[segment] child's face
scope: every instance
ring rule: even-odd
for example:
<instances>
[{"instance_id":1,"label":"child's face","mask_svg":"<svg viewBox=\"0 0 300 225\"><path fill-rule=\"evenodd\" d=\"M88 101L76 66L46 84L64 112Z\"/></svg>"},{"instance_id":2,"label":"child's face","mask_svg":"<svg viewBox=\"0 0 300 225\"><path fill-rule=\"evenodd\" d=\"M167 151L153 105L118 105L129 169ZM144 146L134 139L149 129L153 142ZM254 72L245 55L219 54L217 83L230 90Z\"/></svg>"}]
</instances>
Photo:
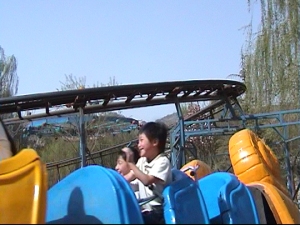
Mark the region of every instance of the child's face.
<instances>
[{"instance_id":1,"label":"child's face","mask_svg":"<svg viewBox=\"0 0 300 225\"><path fill-rule=\"evenodd\" d=\"M143 134L143 133L139 135L139 139L138 146L141 158L142 157L151 158L153 153L152 149L156 147L156 142L152 142L147 138L145 134Z\"/></svg>"},{"instance_id":2,"label":"child's face","mask_svg":"<svg viewBox=\"0 0 300 225\"><path fill-rule=\"evenodd\" d=\"M129 173L130 171L128 164L122 157L123 156L119 156L117 160L117 164L116 164L115 168L117 172L124 176L125 175Z\"/></svg>"}]
</instances>

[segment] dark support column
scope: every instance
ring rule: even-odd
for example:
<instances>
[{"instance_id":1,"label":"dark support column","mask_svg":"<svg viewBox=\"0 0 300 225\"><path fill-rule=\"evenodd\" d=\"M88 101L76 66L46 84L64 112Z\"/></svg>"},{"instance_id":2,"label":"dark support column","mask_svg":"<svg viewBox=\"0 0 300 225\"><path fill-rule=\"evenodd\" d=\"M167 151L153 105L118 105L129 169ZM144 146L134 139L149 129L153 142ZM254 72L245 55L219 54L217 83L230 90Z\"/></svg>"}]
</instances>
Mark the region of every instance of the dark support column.
<instances>
[{"instance_id":1,"label":"dark support column","mask_svg":"<svg viewBox=\"0 0 300 225\"><path fill-rule=\"evenodd\" d=\"M175 127L170 133L170 145L171 153L170 151L171 161L172 167L178 169L177 166L177 151L176 147L177 143L176 138L176 132L175 132L177 128L177 126L175 126Z\"/></svg>"},{"instance_id":2,"label":"dark support column","mask_svg":"<svg viewBox=\"0 0 300 225\"><path fill-rule=\"evenodd\" d=\"M83 109L82 107L79 107L79 131L80 137L79 135L80 145L80 149L81 163L81 167L87 166L86 165L86 136L84 116Z\"/></svg>"},{"instance_id":3,"label":"dark support column","mask_svg":"<svg viewBox=\"0 0 300 225\"><path fill-rule=\"evenodd\" d=\"M175 104L177 112L179 119L180 134L179 141L179 153L178 157L177 168L181 169L180 168L186 163L184 148L185 148L185 137L184 124L184 120L180 105L180 103L176 102Z\"/></svg>"},{"instance_id":4,"label":"dark support column","mask_svg":"<svg viewBox=\"0 0 300 225\"><path fill-rule=\"evenodd\" d=\"M288 143L286 141L288 136L287 131L288 128L286 127L284 127L284 151L286 163L287 173L287 187L292 197L294 195L295 189L294 183L293 174L290 161L290 155Z\"/></svg>"},{"instance_id":5,"label":"dark support column","mask_svg":"<svg viewBox=\"0 0 300 225\"><path fill-rule=\"evenodd\" d=\"M59 169L59 165L56 165L57 169L58 178L57 182L59 182L61 178Z\"/></svg>"}]
</instances>

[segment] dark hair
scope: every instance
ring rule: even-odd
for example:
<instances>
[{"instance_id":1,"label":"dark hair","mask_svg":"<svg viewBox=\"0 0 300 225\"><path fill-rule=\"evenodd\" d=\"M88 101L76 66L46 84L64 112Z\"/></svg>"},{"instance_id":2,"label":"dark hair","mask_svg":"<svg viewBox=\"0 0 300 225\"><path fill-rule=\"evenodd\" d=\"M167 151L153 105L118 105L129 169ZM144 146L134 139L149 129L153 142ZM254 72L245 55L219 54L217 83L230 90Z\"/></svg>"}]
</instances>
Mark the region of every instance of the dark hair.
<instances>
[{"instance_id":1,"label":"dark hair","mask_svg":"<svg viewBox=\"0 0 300 225\"><path fill-rule=\"evenodd\" d=\"M17 154L17 149L15 145L14 141L7 129L1 118L0 119L0 126L2 126L9 142L10 144L10 151L11 151L13 156Z\"/></svg>"},{"instance_id":2,"label":"dark hair","mask_svg":"<svg viewBox=\"0 0 300 225\"><path fill-rule=\"evenodd\" d=\"M160 153L163 153L165 150L166 140L167 142L168 129L166 125L164 123L160 122L148 122L141 127L139 131L139 134L145 134L145 136L150 140L148 141L152 141L156 139L158 140L158 146Z\"/></svg>"},{"instance_id":3,"label":"dark hair","mask_svg":"<svg viewBox=\"0 0 300 225\"><path fill-rule=\"evenodd\" d=\"M139 153L136 147L130 146L126 146L126 148L129 148L133 153L133 158L135 165L140 157ZM118 151L118 156L121 156L125 161L127 160L126 155L126 154L122 149Z\"/></svg>"}]
</instances>

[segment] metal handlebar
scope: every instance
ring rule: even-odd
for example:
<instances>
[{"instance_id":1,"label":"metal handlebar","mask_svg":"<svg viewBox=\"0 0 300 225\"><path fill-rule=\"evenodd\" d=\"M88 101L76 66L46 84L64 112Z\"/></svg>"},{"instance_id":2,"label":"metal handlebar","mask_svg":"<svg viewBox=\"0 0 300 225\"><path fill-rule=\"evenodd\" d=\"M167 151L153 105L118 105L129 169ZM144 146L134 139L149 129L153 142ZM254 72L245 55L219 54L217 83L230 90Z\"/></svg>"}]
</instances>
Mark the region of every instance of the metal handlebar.
<instances>
[{"instance_id":1,"label":"metal handlebar","mask_svg":"<svg viewBox=\"0 0 300 225\"><path fill-rule=\"evenodd\" d=\"M155 195L151 196L146 198L138 199L139 206L141 206L148 203L158 197Z\"/></svg>"},{"instance_id":2,"label":"metal handlebar","mask_svg":"<svg viewBox=\"0 0 300 225\"><path fill-rule=\"evenodd\" d=\"M152 190L154 194L155 195L146 198L138 199L138 202L140 206L144 205L144 204L148 203L158 197L159 198L163 200L163 199L162 195L155 190L153 185L152 184L148 186L150 190Z\"/></svg>"}]
</instances>

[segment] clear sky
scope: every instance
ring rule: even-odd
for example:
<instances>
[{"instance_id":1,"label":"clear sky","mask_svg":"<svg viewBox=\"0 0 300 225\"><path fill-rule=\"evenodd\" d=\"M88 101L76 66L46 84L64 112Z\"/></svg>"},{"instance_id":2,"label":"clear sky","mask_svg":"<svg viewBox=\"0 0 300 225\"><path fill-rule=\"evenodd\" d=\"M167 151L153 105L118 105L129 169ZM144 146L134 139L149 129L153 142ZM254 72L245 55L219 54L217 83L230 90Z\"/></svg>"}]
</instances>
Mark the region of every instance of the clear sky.
<instances>
[{"instance_id":1,"label":"clear sky","mask_svg":"<svg viewBox=\"0 0 300 225\"><path fill-rule=\"evenodd\" d=\"M258 13L253 16L248 10L247 0L188 0L184 1L174 0L147 1L139 0L124 1L112 0L4 0L0 2L0 46L4 49L6 56L14 55L18 63L19 90L18 95L55 91L61 87L61 82L65 82L65 75L71 74L77 78L86 77L86 87L91 87L98 84L107 84L113 76L119 84L127 84L186 80L197 79L229 79L227 75L239 72L241 49L246 43L247 36L243 27L249 24L252 17L255 21L259 21ZM175 111L173 104L121 111L123 115L148 121L158 119ZM258 12L258 3L254 10Z\"/></svg>"}]
</instances>

